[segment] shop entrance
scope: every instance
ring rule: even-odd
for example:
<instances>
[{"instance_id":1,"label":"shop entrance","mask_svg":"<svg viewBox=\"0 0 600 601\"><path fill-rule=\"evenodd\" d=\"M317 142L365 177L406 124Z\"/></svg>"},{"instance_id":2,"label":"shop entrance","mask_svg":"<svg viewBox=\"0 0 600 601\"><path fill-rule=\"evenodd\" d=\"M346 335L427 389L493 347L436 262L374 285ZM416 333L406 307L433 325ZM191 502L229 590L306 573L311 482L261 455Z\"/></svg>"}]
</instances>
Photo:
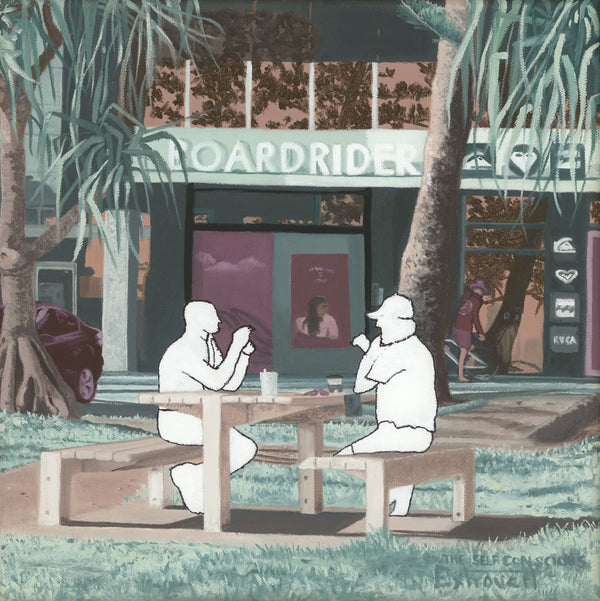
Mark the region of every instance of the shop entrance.
<instances>
[{"instance_id":1,"label":"shop entrance","mask_svg":"<svg viewBox=\"0 0 600 601\"><path fill-rule=\"evenodd\" d=\"M231 341L231 334L238 326L251 325L254 329L252 339L257 350L251 357L249 372L256 373L266 369L294 375L345 373L353 372L361 355L350 343L352 332L364 331L365 296L364 239L362 234L297 233L278 231L198 231L193 232L191 283L192 300L208 300L216 306L222 321L220 332L215 336L221 349L226 349Z\"/></svg>"}]
</instances>

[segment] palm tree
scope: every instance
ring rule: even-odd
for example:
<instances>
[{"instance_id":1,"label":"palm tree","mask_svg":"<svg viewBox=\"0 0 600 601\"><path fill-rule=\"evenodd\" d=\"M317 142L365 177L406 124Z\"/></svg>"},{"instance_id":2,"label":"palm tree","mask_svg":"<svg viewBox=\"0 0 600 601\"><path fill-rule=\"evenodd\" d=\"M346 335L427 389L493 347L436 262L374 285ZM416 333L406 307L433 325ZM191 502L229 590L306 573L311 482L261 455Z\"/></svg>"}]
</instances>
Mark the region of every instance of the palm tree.
<instances>
[{"instance_id":1,"label":"palm tree","mask_svg":"<svg viewBox=\"0 0 600 601\"><path fill-rule=\"evenodd\" d=\"M533 189L524 203L522 215L538 203L554 183L542 175L551 160L553 145L557 144L569 157L573 193L578 202L584 183L575 167L577 145L584 142L586 132L591 132L590 154L594 152L600 74L597 57L600 22L593 0L521 0L485 2L481 0L447 0L445 8L425 0L403 0L398 14L417 26L430 29L440 37L437 68L433 84L431 122L425 147L423 177L407 247L403 256L399 291L414 299L419 330L436 361L438 400L450 400L446 363L443 354L443 340L450 324L457 228L459 219L458 208L462 158L470 130L488 122L494 174L498 158L495 149L504 142L519 141L538 150L540 158L534 177ZM562 214L559 197L553 194L557 211ZM501 194L504 181L496 181Z\"/></svg>"},{"instance_id":2,"label":"palm tree","mask_svg":"<svg viewBox=\"0 0 600 601\"><path fill-rule=\"evenodd\" d=\"M123 107L139 109L149 94L156 64L167 51L175 62L182 56L192 57L190 44L208 45L198 1L144 0L25 0L18 2L0 2L0 147L2 202L0 209L0 273L5 310L0 339L0 409L78 418L74 397L39 340L35 326L35 303L33 289L33 264L62 241L73 227L79 226L75 254L79 253L93 217L102 239L105 235L103 212L139 210L148 199L149 187L146 179L146 197L139 197L135 183L136 176L144 178L144 161L152 163L161 175L161 183L174 199L169 172L164 159L149 145L157 139L171 136L161 129L150 131ZM39 131L39 162L46 167L46 177L59 182L56 197L57 223L29 244L25 236L25 149L27 128ZM66 113L46 114L38 86L51 61L56 61L68 77L72 91ZM63 121L62 135L52 137L47 126L52 118ZM119 106L111 98L109 80L118 80ZM166 26L179 35L165 35ZM85 114L81 107L87 103L90 114Z\"/></svg>"}]
</instances>

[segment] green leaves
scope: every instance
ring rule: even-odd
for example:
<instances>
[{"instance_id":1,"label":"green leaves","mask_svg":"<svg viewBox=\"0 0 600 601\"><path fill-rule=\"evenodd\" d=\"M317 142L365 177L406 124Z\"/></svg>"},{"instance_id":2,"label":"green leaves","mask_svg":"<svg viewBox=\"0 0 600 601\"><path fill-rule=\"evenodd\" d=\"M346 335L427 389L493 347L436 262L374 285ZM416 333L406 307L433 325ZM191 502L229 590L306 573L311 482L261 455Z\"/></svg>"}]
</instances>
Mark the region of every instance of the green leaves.
<instances>
[{"instance_id":1,"label":"green leaves","mask_svg":"<svg viewBox=\"0 0 600 601\"><path fill-rule=\"evenodd\" d=\"M462 33L455 21L449 19L443 6L433 3L428 0L402 0L397 9L398 16L420 29L430 30L440 38L450 42L458 46L461 42L462 38Z\"/></svg>"},{"instance_id":2,"label":"green leaves","mask_svg":"<svg viewBox=\"0 0 600 601\"><path fill-rule=\"evenodd\" d=\"M149 142L158 138L173 139L185 171L185 163L181 147L166 130L148 132L141 122L157 68L166 53L176 65L183 57L192 60L198 47L209 49L210 36L206 34L198 0L23 0L19 2L0 0L0 85L8 97L15 131L17 103L28 102L32 110L29 126L30 141L34 130L39 134L38 160L45 173L42 179L57 181L56 214L62 214L70 201L79 204L81 219L79 226L76 255L94 218L100 235L104 239L103 212L124 210L148 211L152 187L143 167L146 160L156 169L165 197L176 201L169 166ZM64 111L48 111L48 100L57 101L58 91L53 88L43 96L40 81L53 57L68 82L67 96L63 101ZM139 196L137 181L142 183L146 198ZM219 25L211 20L212 30L222 31Z\"/></svg>"}]
</instances>

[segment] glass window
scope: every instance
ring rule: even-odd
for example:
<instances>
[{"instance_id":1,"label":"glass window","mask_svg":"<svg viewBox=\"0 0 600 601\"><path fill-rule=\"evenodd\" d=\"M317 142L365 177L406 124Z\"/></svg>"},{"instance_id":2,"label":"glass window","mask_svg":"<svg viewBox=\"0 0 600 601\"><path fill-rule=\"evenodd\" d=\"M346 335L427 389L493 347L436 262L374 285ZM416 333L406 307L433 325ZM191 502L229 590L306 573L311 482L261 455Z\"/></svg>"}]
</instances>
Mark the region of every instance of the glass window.
<instances>
[{"instance_id":1,"label":"glass window","mask_svg":"<svg viewBox=\"0 0 600 601\"><path fill-rule=\"evenodd\" d=\"M364 198L362 195L354 194L333 194L331 195L322 195L320 203L321 225L343 226L363 226Z\"/></svg>"},{"instance_id":2,"label":"glass window","mask_svg":"<svg viewBox=\"0 0 600 601\"><path fill-rule=\"evenodd\" d=\"M370 63L360 62L354 62L332 63L316 63L315 68L315 129L326 130L371 129L371 89L372 69Z\"/></svg>"},{"instance_id":3,"label":"glass window","mask_svg":"<svg viewBox=\"0 0 600 601\"><path fill-rule=\"evenodd\" d=\"M543 366L544 292L544 255L537 256L506 254L483 254L467 254L465 261L465 285L478 279L483 279L491 293L490 298L486 297L480 312L480 320L486 336L486 343L496 351L499 361L498 374L541 373ZM523 280L530 282L523 293Z\"/></svg>"},{"instance_id":4,"label":"glass window","mask_svg":"<svg viewBox=\"0 0 600 601\"><path fill-rule=\"evenodd\" d=\"M523 229L517 226L514 230L508 229L482 229L471 227L467 227L466 236L466 246L472 248L509 249L533 249L544 250L544 231L541 229Z\"/></svg>"},{"instance_id":5,"label":"glass window","mask_svg":"<svg viewBox=\"0 0 600 601\"><path fill-rule=\"evenodd\" d=\"M430 121L431 87L435 72L435 63L378 63L378 120L380 128L403 129L427 129Z\"/></svg>"},{"instance_id":6,"label":"glass window","mask_svg":"<svg viewBox=\"0 0 600 601\"><path fill-rule=\"evenodd\" d=\"M309 103L308 99L309 65L305 63L279 62L254 62L252 74L252 127L275 129L308 129L308 119Z\"/></svg>"},{"instance_id":7,"label":"glass window","mask_svg":"<svg viewBox=\"0 0 600 601\"><path fill-rule=\"evenodd\" d=\"M185 70L185 66L175 69L172 61L165 59L162 65L156 69L155 82L151 90L152 106L147 106L145 111L144 124L148 127L153 127L175 122L184 117ZM184 123L177 123L178 127Z\"/></svg>"},{"instance_id":8,"label":"glass window","mask_svg":"<svg viewBox=\"0 0 600 601\"><path fill-rule=\"evenodd\" d=\"M468 222L511 223L527 222L534 223L540 223L545 221L547 202L545 198L539 200L530 198L512 197L504 197L493 195L486 195L480 196L468 195L466 201L466 218Z\"/></svg>"}]
</instances>

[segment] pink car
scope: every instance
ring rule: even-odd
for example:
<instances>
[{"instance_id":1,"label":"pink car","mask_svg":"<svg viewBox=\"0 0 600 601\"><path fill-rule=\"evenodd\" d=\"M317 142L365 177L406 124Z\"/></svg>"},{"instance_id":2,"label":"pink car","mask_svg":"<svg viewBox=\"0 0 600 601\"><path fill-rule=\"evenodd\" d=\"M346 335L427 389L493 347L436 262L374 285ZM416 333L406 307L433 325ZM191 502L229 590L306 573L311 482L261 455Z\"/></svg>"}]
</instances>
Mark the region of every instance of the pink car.
<instances>
[{"instance_id":1,"label":"pink car","mask_svg":"<svg viewBox=\"0 0 600 601\"><path fill-rule=\"evenodd\" d=\"M95 396L98 380L102 372L103 365L102 348L102 332L86 324L64 308L58 305L46 302L36 302L36 326L41 341L52 358L64 379L74 392L78 402L89 403ZM4 306L0 304L0 329L3 321Z\"/></svg>"}]
</instances>

